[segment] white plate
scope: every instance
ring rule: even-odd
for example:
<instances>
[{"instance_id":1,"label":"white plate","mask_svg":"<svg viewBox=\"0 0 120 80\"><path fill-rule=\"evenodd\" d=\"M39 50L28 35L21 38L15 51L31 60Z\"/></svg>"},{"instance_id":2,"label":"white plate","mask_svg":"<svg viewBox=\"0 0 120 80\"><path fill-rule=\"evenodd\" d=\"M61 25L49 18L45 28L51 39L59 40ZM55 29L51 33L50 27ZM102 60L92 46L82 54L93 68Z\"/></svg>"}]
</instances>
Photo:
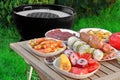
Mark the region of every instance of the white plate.
<instances>
[{"instance_id":1,"label":"white plate","mask_svg":"<svg viewBox=\"0 0 120 80\"><path fill-rule=\"evenodd\" d=\"M75 34L75 36L80 37L80 34L78 32L68 29L60 28L56 28L58 29L53 29L48 31L48 32L45 33L45 37L50 37L46 35L48 34L48 33L52 31L59 30L62 32L68 32L72 34ZM62 41L66 43L68 41ZM52 38L53 38L53 37L52 36Z\"/></svg>"},{"instance_id":2,"label":"white plate","mask_svg":"<svg viewBox=\"0 0 120 80\"><path fill-rule=\"evenodd\" d=\"M96 31L100 30L104 32L110 32L108 33L113 34L109 31L104 29L98 28L82 28L82 30L81 28L79 32L88 32L89 30ZM112 60L117 58L116 55L116 53L115 56L114 56L111 58L103 60L99 60L102 61L107 61ZM118 51L114 48L112 48L116 51L114 52L117 53ZM106 38L105 42L108 42Z\"/></svg>"},{"instance_id":3,"label":"white plate","mask_svg":"<svg viewBox=\"0 0 120 80\"><path fill-rule=\"evenodd\" d=\"M88 32L90 30L96 31L101 30L104 32L110 32L112 34L110 31L104 29L98 28L82 28L82 30L81 28L79 32Z\"/></svg>"},{"instance_id":4,"label":"white plate","mask_svg":"<svg viewBox=\"0 0 120 80\"><path fill-rule=\"evenodd\" d=\"M108 59L102 60L99 61L107 61L115 59L117 59L117 55L119 54L120 56L120 52L114 48L112 47L114 49L115 53L116 54L112 57Z\"/></svg>"},{"instance_id":5,"label":"white plate","mask_svg":"<svg viewBox=\"0 0 120 80\"><path fill-rule=\"evenodd\" d=\"M30 41L28 41L27 44L28 48L37 55L39 56L46 57L51 57L57 55L61 53L66 49L66 45L63 43L62 43L64 47L61 49L57 51L49 53L46 53L40 52L32 48L30 44L29 46ZM47 39L51 39L55 40L57 39L50 38L45 38ZM59 40L57 40L57 41L58 41Z\"/></svg>"},{"instance_id":6,"label":"white plate","mask_svg":"<svg viewBox=\"0 0 120 80\"><path fill-rule=\"evenodd\" d=\"M96 31L100 30L104 32L104 33L109 32L111 36L112 33L109 31L104 29L98 28L82 28L82 30L81 28L79 32L81 33L82 32L88 32L89 30ZM104 39L102 39L102 41L107 42L108 42L108 37Z\"/></svg>"},{"instance_id":7,"label":"white plate","mask_svg":"<svg viewBox=\"0 0 120 80\"><path fill-rule=\"evenodd\" d=\"M82 75L75 74L68 72L64 70L61 70L59 67L59 58L56 58L53 63L53 65L57 71L69 77L77 79L81 79L89 77L95 73L99 70L100 66L98 67L99 68L94 71L90 73Z\"/></svg>"}]
</instances>

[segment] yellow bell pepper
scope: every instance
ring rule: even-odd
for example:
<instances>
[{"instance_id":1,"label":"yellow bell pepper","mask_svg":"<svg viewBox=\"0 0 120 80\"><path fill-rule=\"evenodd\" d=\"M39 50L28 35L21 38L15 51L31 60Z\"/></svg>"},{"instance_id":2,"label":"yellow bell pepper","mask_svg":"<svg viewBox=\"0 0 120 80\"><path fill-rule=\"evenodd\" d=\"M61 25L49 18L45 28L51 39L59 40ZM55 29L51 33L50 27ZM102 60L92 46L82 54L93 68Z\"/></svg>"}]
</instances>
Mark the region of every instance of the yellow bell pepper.
<instances>
[{"instance_id":1,"label":"yellow bell pepper","mask_svg":"<svg viewBox=\"0 0 120 80\"><path fill-rule=\"evenodd\" d=\"M60 57L60 68L61 70L70 71L71 69L71 64L68 58L65 54L61 54Z\"/></svg>"}]
</instances>

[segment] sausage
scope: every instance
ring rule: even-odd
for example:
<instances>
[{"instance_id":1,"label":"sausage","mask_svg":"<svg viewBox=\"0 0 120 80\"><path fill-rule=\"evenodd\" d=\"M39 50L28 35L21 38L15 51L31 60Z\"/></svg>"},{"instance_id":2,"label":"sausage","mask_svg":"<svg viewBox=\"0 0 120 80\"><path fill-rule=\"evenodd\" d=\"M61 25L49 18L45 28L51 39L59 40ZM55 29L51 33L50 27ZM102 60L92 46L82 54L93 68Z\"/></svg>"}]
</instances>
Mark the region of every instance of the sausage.
<instances>
[{"instance_id":1,"label":"sausage","mask_svg":"<svg viewBox=\"0 0 120 80\"><path fill-rule=\"evenodd\" d=\"M103 52L110 53L110 52L112 49L113 48L109 45L111 44L105 43L104 42L102 49Z\"/></svg>"},{"instance_id":2,"label":"sausage","mask_svg":"<svg viewBox=\"0 0 120 80\"><path fill-rule=\"evenodd\" d=\"M91 34L85 33L86 32L81 32L80 35L80 39L86 42L91 46L94 48L102 50L106 55L103 55L105 56L101 59L103 60L108 59L114 56L115 56L115 51L110 44L100 41L97 37Z\"/></svg>"},{"instance_id":3,"label":"sausage","mask_svg":"<svg viewBox=\"0 0 120 80\"><path fill-rule=\"evenodd\" d=\"M97 39L98 38L90 34L89 36L89 40L88 44L94 48L99 49L101 49L103 46L103 42Z\"/></svg>"},{"instance_id":4,"label":"sausage","mask_svg":"<svg viewBox=\"0 0 120 80\"><path fill-rule=\"evenodd\" d=\"M80 35L80 39L84 41L94 48L101 49L103 45L103 41L102 43L99 39L96 39L98 38L94 36L94 35L83 32L81 32Z\"/></svg>"},{"instance_id":5,"label":"sausage","mask_svg":"<svg viewBox=\"0 0 120 80\"><path fill-rule=\"evenodd\" d=\"M101 41L95 36L94 35L83 32L81 32L80 35L81 40L85 41L86 42L91 46L94 48L99 49L106 53L110 53L112 51L112 47L107 43Z\"/></svg>"},{"instance_id":6,"label":"sausage","mask_svg":"<svg viewBox=\"0 0 120 80\"><path fill-rule=\"evenodd\" d=\"M87 44L89 41L89 34L84 33L86 32L81 32L80 35L80 39L86 42Z\"/></svg>"}]
</instances>

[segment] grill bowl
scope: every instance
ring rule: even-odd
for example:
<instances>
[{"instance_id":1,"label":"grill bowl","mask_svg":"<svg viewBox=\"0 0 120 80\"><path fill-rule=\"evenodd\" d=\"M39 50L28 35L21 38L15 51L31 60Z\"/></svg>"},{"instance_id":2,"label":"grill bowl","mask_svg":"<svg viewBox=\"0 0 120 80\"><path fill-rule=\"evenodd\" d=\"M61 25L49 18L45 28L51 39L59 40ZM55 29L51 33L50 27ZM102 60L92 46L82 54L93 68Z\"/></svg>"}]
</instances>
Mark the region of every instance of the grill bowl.
<instances>
[{"instance_id":1,"label":"grill bowl","mask_svg":"<svg viewBox=\"0 0 120 80\"><path fill-rule=\"evenodd\" d=\"M74 19L74 17L76 13L74 9L66 6L58 5L39 4L34 4L30 5L24 5L13 8L13 12L12 16L15 24L16 24L16 27L21 36L23 40L26 40L34 38L44 37L44 34L49 30L56 28L65 28L70 29L73 23Z\"/></svg>"}]
</instances>

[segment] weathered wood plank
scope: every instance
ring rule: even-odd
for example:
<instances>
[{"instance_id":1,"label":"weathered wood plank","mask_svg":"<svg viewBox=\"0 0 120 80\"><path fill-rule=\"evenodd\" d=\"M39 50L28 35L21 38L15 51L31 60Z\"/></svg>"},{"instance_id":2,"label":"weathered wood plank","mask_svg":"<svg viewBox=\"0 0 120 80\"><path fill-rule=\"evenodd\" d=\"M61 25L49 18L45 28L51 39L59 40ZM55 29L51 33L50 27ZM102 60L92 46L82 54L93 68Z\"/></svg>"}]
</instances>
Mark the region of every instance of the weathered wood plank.
<instances>
[{"instance_id":1,"label":"weathered wood plank","mask_svg":"<svg viewBox=\"0 0 120 80\"><path fill-rule=\"evenodd\" d=\"M101 62L101 64L102 64L108 68L112 70L118 72L116 71L120 71L120 69L111 64L107 62Z\"/></svg>"},{"instance_id":2,"label":"weathered wood plank","mask_svg":"<svg viewBox=\"0 0 120 80\"><path fill-rule=\"evenodd\" d=\"M103 66L101 66L100 69L103 73L110 74L114 73L114 72L107 68Z\"/></svg>"},{"instance_id":3,"label":"weathered wood plank","mask_svg":"<svg viewBox=\"0 0 120 80\"><path fill-rule=\"evenodd\" d=\"M95 80L120 80L120 72L115 72L117 73L110 74L106 76L105 76L102 77Z\"/></svg>"},{"instance_id":4,"label":"weathered wood plank","mask_svg":"<svg viewBox=\"0 0 120 80\"><path fill-rule=\"evenodd\" d=\"M117 67L120 69L120 64L118 64L117 60L112 60L108 61L108 62Z\"/></svg>"},{"instance_id":5,"label":"weathered wood plank","mask_svg":"<svg viewBox=\"0 0 120 80\"><path fill-rule=\"evenodd\" d=\"M98 79L99 77L94 74L95 75L90 76L89 78L92 80Z\"/></svg>"},{"instance_id":6,"label":"weathered wood plank","mask_svg":"<svg viewBox=\"0 0 120 80\"><path fill-rule=\"evenodd\" d=\"M100 77L106 76L107 75L100 70L98 70L95 74L99 76Z\"/></svg>"},{"instance_id":7,"label":"weathered wood plank","mask_svg":"<svg viewBox=\"0 0 120 80\"><path fill-rule=\"evenodd\" d=\"M39 77L40 75L40 79L43 80L47 80L47 77L40 72L40 71L35 68L34 69L38 75Z\"/></svg>"},{"instance_id":8,"label":"weathered wood plank","mask_svg":"<svg viewBox=\"0 0 120 80\"><path fill-rule=\"evenodd\" d=\"M81 79L84 80L91 80L88 78L84 78L86 79Z\"/></svg>"}]
</instances>

